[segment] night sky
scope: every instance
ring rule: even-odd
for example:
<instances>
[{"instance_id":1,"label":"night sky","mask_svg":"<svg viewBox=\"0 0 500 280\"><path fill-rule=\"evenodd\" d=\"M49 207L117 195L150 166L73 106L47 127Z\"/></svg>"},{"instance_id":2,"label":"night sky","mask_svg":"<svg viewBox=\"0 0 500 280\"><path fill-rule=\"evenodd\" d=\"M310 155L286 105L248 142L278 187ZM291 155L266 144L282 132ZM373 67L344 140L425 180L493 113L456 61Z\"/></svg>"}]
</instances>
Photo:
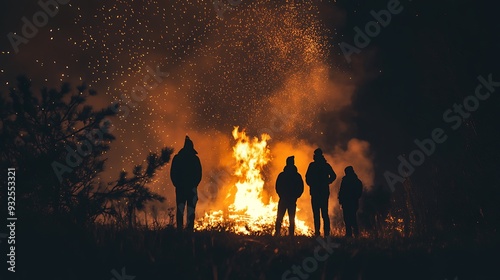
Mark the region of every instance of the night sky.
<instances>
[{"instance_id":1,"label":"night sky","mask_svg":"<svg viewBox=\"0 0 500 280\"><path fill-rule=\"evenodd\" d=\"M0 233L3 261L17 270L21 279L133 279L295 279L300 265L315 279L497 279L500 218L500 51L498 8L494 1L344 0L330 1L248 0L21 0L2 2L0 10L0 98L2 109L1 138L5 192L0 192L4 215L9 215ZM338 176L329 188L328 213L332 235L312 238L314 225L309 185L296 202L296 237L273 236L278 200L274 183L291 155L303 178L318 146ZM182 148L187 134L193 142L204 171L197 190L195 232L175 221L176 207L196 201L194 195L176 204L176 193L170 177L171 159ZM96 149L59 178L52 168L75 152L101 116L110 113L98 111L111 105L121 108L117 114L110 117L112 138L108 134ZM364 186L359 199L340 205L338 195L346 166L352 166ZM352 239L343 232L349 216L359 222L361 236ZM33 102L25 83L17 84L15 79L23 74L31 80L33 97L50 96L46 103ZM82 83L93 89L85 99ZM63 83L69 83L74 90L66 95ZM59 89L46 95L42 88ZM87 131L76 127L88 123Z\"/></svg>"},{"instance_id":2,"label":"night sky","mask_svg":"<svg viewBox=\"0 0 500 280\"><path fill-rule=\"evenodd\" d=\"M467 145L472 124L477 157L483 159L483 170L495 176L499 160L498 91L492 94L465 123L469 125L453 131L443 119L443 112L473 93L478 83L477 77L492 75L494 81L500 80L498 68L499 30L494 7L474 1L400 1L401 12L392 15L390 23L348 62L339 45L342 41L354 46L355 26L363 29L373 18L370 12L385 9L390 1L246 1L218 15L212 1L72 1L59 7L58 12L26 43L19 44L17 54L8 39L11 32L22 34L23 16L30 20L42 8L34 1L10 1L2 4L0 32L0 89L5 94L20 73L32 78L35 89L42 86L57 87L64 81L76 86L84 81L101 94L90 102L98 108L120 100L122 94L130 97L135 86L150 87L144 99L122 117L114 120L116 138L109 155L109 177L116 177L118 171L144 159L147 153L170 145L179 150L186 133L192 137L206 165L215 168L227 156L223 153L231 148L230 133L234 126L245 127L252 136L267 131L276 142L320 146L335 160L338 149L349 152L348 142L354 138L366 154L360 161L370 161L364 178L373 185L388 185L383 175L385 171L397 172L398 155L407 154L416 148L413 140L428 138L436 127L442 127L449 136L412 176L414 182L424 185L444 174L436 175L436 170L448 170ZM163 174L156 188L171 187ZM152 71L157 72L157 77L146 76ZM454 177L451 170L446 176Z\"/></svg>"}]
</instances>

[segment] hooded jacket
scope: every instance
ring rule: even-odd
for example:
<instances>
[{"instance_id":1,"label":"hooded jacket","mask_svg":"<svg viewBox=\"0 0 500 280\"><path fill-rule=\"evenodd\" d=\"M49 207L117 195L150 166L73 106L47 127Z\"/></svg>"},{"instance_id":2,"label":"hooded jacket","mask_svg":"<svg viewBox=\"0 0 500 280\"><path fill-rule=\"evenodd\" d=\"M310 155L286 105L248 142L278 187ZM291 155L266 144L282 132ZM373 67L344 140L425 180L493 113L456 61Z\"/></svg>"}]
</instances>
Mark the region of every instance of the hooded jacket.
<instances>
[{"instance_id":1,"label":"hooded jacket","mask_svg":"<svg viewBox=\"0 0 500 280\"><path fill-rule=\"evenodd\" d=\"M306 173L306 182L310 187L310 195L329 195L329 184L333 183L337 176L336 175L330 164L329 165L323 155L319 155L314 155L314 161L310 163L308 169Z\"/></svg>"},{"instance_id":2,"label":"hooded jacket","mask_svg":"<svg viewBox=\"0 0 500 280\"><path fill-rule=\"evenodd\" d=\"M301 176L297 171L297 167L293 165L285 165L283 172L280 173L276 181L276 191L281 199L289 201L296 201L302 194L304 189L304 185L303 180Z\"/></svg>"},{"instance_id":3,"label":"hooded jacket","mask_svg":"<svg viewBox=\"0 0 500 280\"><path fill-rule=\"evenodd\" d=\"M202 174L202 170L201 163L197 155L196 156L197 152L194 148L192 141L186 136L184 147L180 150L178 154L174 156L171 167L170 176L173 184L176 188L188 191L198 186L201 180Z\"/></svg>"},{"instance_id":4,"label":"hooded jacket","mask_svg":"<svg viewBox=\"0 0 500 280\"><path fill-rule=\"evenodd\" d=\"M362 183L354 172L345 175L342 179L341 186L339 192L338 198L340 204L344 205L345 204L353 204L357 205L358 201L362 194L363 187Z\"/></svg>"}]
</instances>

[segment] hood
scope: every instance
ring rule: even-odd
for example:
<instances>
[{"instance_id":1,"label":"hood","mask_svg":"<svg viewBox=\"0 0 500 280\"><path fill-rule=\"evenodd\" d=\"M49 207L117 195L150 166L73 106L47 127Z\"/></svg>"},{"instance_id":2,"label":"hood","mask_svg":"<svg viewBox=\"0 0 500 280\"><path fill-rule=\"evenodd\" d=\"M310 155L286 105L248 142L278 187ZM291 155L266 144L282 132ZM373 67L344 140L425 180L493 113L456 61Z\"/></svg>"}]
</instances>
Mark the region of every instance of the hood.
<instances>
[{"instance_id":1,"label":"hood","mask_svg":"<svg viewBox=\"0 0 500 280\"><path fill-rule=\"evenodd\" d=\"M297 167L294 165L286 165L283 170L283 172L287 172L288 174L288 172L295 173L298 171Z\"/></svg>"},{"instance_id":2,"label":"hood","mask_svg":"<svg viewBox=\"0 0 500 280\"><path fill-rule=\"evenodd\" d=\"M182 152L191 152L195 154L199 154L198 153L194 148L194 144L190 138L188 137L190 136L186 136L185 138L184 147L179 151Z\"/></svg>"}]
</instances>

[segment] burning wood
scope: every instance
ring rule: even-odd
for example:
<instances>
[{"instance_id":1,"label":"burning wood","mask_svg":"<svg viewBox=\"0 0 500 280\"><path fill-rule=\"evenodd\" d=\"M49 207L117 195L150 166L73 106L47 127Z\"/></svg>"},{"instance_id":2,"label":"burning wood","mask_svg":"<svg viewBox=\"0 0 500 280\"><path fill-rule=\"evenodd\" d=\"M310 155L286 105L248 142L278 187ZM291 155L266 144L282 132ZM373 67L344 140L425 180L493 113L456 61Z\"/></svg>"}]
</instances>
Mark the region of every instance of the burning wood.
<instances>
[{"instance_id":1,"label":"burning wood","mask_svg":"<svg viewBox=\"0 0 500 280\"><path fill-rule=\"evenodd\" d=\"M262 177L262 168L271 160L270 153L267 141L271 138L266 134L262 134L260 141L257 137L251 138L246 135L245 130L240 132L238 127L235 127L232 133L233 137L236 141L233 151L233 157L236 163L233 175L239 179L234 186L236 188L236 192L234 196L228 196L225 198L224 205L230 205L224 210L216 210L205 213L204 217L200 219L195 227L198 230L216 227L218 225L226 225L230 231L243 234L261 233L273 229L276 216L277 208L277 202L270 198L267 204L263 202L264 185L264 181ZM304 221L296 218L296 234L303 235L311 235L311 231ZM288 226L289 222L286 216L283 225Z\"/></svg>"}]
</instances>

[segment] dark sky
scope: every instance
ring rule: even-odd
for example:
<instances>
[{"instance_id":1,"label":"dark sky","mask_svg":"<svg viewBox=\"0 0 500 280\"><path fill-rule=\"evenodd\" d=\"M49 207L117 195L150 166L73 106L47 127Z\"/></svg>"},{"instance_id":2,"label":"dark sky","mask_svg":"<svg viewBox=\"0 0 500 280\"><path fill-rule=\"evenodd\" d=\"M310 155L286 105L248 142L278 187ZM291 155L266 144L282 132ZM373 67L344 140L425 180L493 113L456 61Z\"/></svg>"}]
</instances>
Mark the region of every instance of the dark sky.
<instances>
[{"instance_id":1,"label":"dark sky","mask_svg":"<svg viewBox=\"0 0 500 280\"><path fill-rule=\"evenodd\" d=\"M443 128L449 137L446 142L436 146L436 153L427 158L422 170L415 172L414 180L428 185L433 180L430 169L438 166L442 169L452 169L453 163L465 153L464 138L471 136L465 125L455 131L443 119L443 113L456 103L461 104L465 97L473 94L478 82L477 77L492 74L494 80L500 80L500 72L498 68L500 40L498 38L499 25L490 4L480 1L401 1L404 11L393 17L391 22L369 45L377 50L364 67L380 69L381 74L361 86L356 92L354 108L357 113L356 120L358 137L369 141L375 154L378 182L383 182L380 170L389 170L396 172L398 163L397 156L401 154L408 154L416 148L413 140L429 138L434 128ZM473 135L476 153L483 163L486 172L491 174L497 170L499 155L498 151L499 129L498 118L499 101L498 94L493 93L491 98L481 102L477 110L467 119L474 123ZM389 1L339 1L338 5L347 11L347 25L342 31L349 38L353 37L352 27L370 21L369 10L375 10Z\"/></svg>"},{"instance_id":2,"label":"dark sky","mask_svg":"<svg viewBox=\"0 0 500 280\"><path fill-rule=\"evenodd\" d=\"M473 93L480 75L500 81L498 26L495 9L489 3L476 1L400 1L403 12L392 16L391 21L359 54L353 54L351 63L347 62L339 46L342 41L354 45L355 27L363 29L373 18L370 12L387 8L388 1L297 1L244 1L233 11L225 11L223 19L219 19L211 1L69 1L25 44L19 45L19 53L15 54L8 38L10 31L20 34L23 26L22 17L32 18L33 14L41 10L36 1L12 1L2 4L0 32L0 87L4 93L19 74L27 74L37 86L58 86L63 80L75 84L85 81L102 93L101 98L91 101L98 106L104 106L141 83L148 66L169 74L152 90L152 94L123 120L117 120L117 148L111 151L117 160L110 165L119 170L121 162L144 157L144 151L156 150L165 145L174 145L177 149L184 138L178 134L191 133L209 138L218 133L229 133L234 125L241 125L256 134L270 125L266 122L275 110L296 111L301 116L285 118L286 125L274 138L285 141L291 138L325 146L327 151L335 146L346 146L349 139L356 138L369 142L372 153L376 184L386 184L383 175L386 170L397 171L397 155L407 154L416 148L414 139L429 138L434 128L442 127L450 140L437 146L437 152L424 163L426 167L415 173L415 180L426 184L433 165L444 168L462 152L469 132L464 126L453 132L443 118L443 112ZM482 103L468 120L473 120L479 155L485 158L486 168L493 171L498 161L498 91ZM330 95L320 90L310 93L305 85L303 91L301 81L309 81L324 65L329 71L325 78L335 86L335 92ZM302 89L288 97L285 89L290 87Z\"/></svg>"}]
</instances>

